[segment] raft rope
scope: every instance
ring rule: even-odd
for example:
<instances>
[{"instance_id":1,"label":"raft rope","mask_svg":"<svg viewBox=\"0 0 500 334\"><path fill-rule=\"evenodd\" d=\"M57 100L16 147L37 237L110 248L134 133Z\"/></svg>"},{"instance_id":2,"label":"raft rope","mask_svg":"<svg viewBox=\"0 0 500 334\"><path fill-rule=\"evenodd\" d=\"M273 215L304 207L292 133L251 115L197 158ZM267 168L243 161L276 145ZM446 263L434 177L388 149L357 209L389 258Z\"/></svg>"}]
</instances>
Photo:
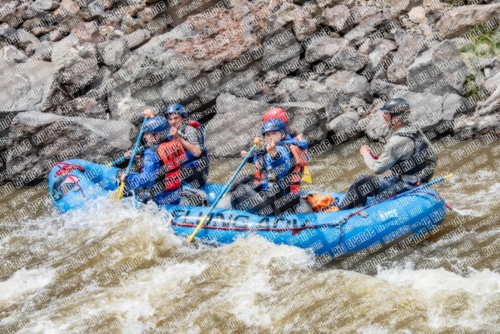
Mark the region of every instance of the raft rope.
<instances>
[{"instance_id":1,"label":"raft rope","mask_svg":"<svg viewBox=\"0 0 500 334\"><path fill-rule=\"evenodd\" d=\"M85 170L83 166L76 164L71 164L64 162L56 162L53 167L55 166L59 168L59 170L53 175L56 177L63 175L68 175L68 178L75 183L78 187L82 194L83 198L87 198L83 190L78 181L78 178L68 174L75 170L78 170L82 172L82 173L86 171Z\"/></svg>"}]
</instances>

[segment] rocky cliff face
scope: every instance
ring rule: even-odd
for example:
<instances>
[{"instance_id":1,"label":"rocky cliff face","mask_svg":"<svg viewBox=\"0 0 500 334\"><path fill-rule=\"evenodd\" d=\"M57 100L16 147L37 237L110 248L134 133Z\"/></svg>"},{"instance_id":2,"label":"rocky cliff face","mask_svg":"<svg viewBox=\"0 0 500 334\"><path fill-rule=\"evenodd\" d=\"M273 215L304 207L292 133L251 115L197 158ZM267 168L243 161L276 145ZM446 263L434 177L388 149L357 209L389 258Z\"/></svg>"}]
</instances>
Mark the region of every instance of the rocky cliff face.
<instances>
[{"instance_id":1,"label":"rocky cliff face","mask_svg":"<svg viewBox=\"0 0 500 334\"><path fill-rule=\"evenodd\" d=\"M337 0L295 1L272 0L248 1L121 0L1 1L0 5L0 181L15 181L19 186L43 177L53 162L79 156L103 163L130 145L141 119L141 111L148 106L159 113L172 102L186 104L192 117L205 122L208 149L214 157L227 157L250 145L253 137L259 134L261 116L270 106L281 106L289 112L291 130L303 133L312 145L326 142L340 143L363 134L376 141L385 135L379 108L388 98L403 97L412 105L411 121L435 135L466 130L478 134L499 130L500 68L497 47L500 42L500 5L490 1L477 1L469 6L434 0L413 1ZM26 171L35 171L26 178Z\"/></svg>"}]
</instances>

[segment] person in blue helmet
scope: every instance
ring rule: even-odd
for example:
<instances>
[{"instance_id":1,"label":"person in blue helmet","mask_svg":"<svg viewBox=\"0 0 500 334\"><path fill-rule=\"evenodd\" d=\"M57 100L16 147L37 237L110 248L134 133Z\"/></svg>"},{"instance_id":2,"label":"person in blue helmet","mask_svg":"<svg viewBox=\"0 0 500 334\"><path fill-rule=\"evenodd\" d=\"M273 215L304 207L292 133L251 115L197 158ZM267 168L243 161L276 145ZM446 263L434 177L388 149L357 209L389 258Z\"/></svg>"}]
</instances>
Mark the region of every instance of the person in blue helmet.
<instances>
[{"instance_id":1,"label":"person in blue helmet","mask_svg":"<svg viewBox=\"0 0 500 334\"><path fill-rule=\"evenodd\" d=\"M141 202L146 203L152 199L157 205L179 204L181 191L180 182L172 182L173 177L169 177L172 173L170 164L158 154L159 145L165 140L168 135L170 127L166 122L153 118L149 118L143 126L143 142L146 147L142 154L143 166L140 172L134 172L127 175L122 172L119 176L120 181L125 183L128 190L134 190L137 199ZM149 111L145 111L145 115ZM127 156L130 157L130 152ZM172 161L175 158L171 157Z\"/></svg>"},{"instance_id":2,"label":"person in blue helmet","mask_svg":"<svg viewBox=\"0 0 500 334\"><path fill-rule=\"evenodd\" d=\"M231 204L233 208L246 211L260 215L278 215L298 212L301 205L300 200L300 189L304 168L307 163L307 157L305 152L308 143L291 138L287 132L285 123L278 119L273 118L265 122L262 127L262 133L266 142L261 144L261 138L255 138L255 144L266 152L256 164L263 166L252 181L248 183L235 185L231 193Z\"/></svg>"},{"instance_id":3,"label":"person in blue helmet","mask_svg":"<svg viewBox=\"0 0 500 334\"><path fill-rule=\"evenodd\" d=\"M170 127L169 140L175 140L180 143L185 153L185 157L181 164L181 170L182 184L183 188L194 189L199 189L204 187L208 179L209 173L209 161L204 141L204 130L202 125L198 121L188 120L188 116L187 112L183 106L179 104L172 104L167 107L164 113L165 118ZM163 119L157 116L152 119ZM154 116L151 112L147 117Z\"/></svg>"}]
</instances>

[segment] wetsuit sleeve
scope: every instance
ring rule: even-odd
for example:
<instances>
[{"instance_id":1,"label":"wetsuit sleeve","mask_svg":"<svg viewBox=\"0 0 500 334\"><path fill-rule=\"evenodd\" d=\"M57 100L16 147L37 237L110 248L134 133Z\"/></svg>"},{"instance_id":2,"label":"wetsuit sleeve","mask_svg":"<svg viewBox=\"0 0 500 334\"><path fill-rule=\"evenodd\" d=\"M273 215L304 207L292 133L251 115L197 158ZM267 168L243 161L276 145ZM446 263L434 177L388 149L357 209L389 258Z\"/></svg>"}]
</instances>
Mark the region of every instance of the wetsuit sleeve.
<instances>
[{"instance_id":1,"label":"wetsuit sleeve","mask_svg":"<svg viewBox=\"0 0 500 334\"><path fill-rule=\"evenodd\" d=\"M370 153L363 154L363 158L365 163L370 170L377 174L381 174L385 172L395 165L401 158L406 156L413 151L413 143L411 139L399 136L392 136L388 142L385 146L383 151L381 155L376 160Z\"/></svg>"},{"instance_id":2,"label":"wetsuit sleeve","mask_svg":"<svg viewBox=\"0 0 500 334\"><path fill-rule=\"evenodd\" d=\"M144 165L140 173L132 173L126 177L126 183L129 189L134 190L140 188L147 188L155 185L159 170L159 161L155 152L150 149L147 149L144 154Z\"/></svg>"}]
</instances>

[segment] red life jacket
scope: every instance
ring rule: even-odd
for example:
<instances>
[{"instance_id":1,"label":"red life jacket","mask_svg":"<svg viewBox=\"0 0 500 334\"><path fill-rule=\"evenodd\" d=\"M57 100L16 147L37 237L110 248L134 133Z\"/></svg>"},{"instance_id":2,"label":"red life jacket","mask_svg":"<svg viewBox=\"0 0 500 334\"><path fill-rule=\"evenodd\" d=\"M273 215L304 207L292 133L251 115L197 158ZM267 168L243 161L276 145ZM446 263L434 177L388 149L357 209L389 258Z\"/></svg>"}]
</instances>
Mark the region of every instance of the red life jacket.
<instances>
[{"instance_id":1,"label":"red life jacket","mask_svg":"<svg viewBox=\"0 0 500 334\"><path fill-rule=\"evenodd\" d=\"M160 173L166 172L159 177L163 177L166 190L168 191L172 191L180 188L182 180L180 166L187 158L185 150L178 140L172 140L171 141L163 143L158 146L157 152L163 164L160 168Z\"/></svg>"}]
</instances>

